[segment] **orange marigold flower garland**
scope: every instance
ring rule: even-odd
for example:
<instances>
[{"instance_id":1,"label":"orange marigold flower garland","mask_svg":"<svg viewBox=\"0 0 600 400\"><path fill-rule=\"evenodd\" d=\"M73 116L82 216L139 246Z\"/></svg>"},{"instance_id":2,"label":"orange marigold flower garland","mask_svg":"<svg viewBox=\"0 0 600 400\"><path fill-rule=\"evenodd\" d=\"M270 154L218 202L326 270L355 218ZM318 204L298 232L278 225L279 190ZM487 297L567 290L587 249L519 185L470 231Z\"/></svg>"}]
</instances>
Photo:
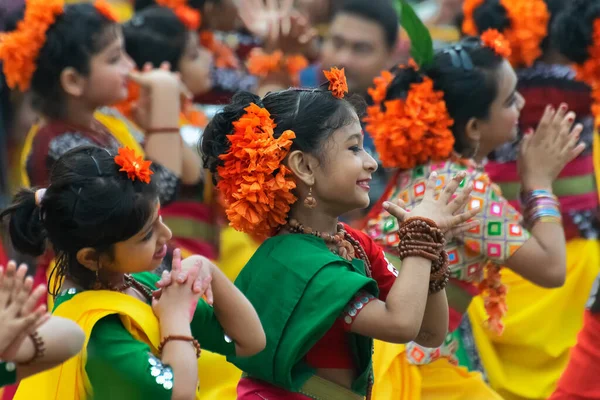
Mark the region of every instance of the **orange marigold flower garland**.
<instances>
[{"instance_id":1,"label":"orange marigold flower garland","mask_svg":"<svg viewBox=\"0 0 600 400\"><path fill-rule=\"evenodd\" d=\"M265 79L270 74L280 72L284 69L289 76L295 86L299 83L299 75L301 71L309 65L308 61L303 55L284 55L283 51L277 50L272 53L266 53L260 48L253 48L249 55L246 64L248 70L251 74Z\"/></svg>"},{"instance_id":2,"label":"orange marigold flower garland","mask_svg":"<svg viewBox=\"0 0 600 400\"><path fill-rule=\"evenodd\" d=\"M136 155L135 151L128 147L124 147L118 149L118 154L114 159L115 163L121 167L120 172L127 172L128 178L134 181L137 179L146 184L150 183L151 177L154 173L150 168L152 161L145 161L142 156Z\"/></svg>"},{"instance_id":3,"label":"orange marigold flower garland","mask_svg":"<svg viewBox=\"0 0 600 400\"><path fill-rule=\"evenodd\" d=\"M369 107L365 119L366 129L373 139L377 151L384 166L394 168L408 169L427 162L447 159L452 152L454 144L454 137L451 130L454 120L449 116L446 104L443 98L443 92L434 90L433 81L427 77L423 77L423 82L411 84L406 99L389 100Z\"/></svg>"},{"instance_id":4,"label":"orange marigold flower garland","mask_svg":"<svg viewBox=\"0 0 600 400\"><path fill-rule=\"evenodd\" d=\"M512 65L517 66L525 66L529 67L542 55L541 44L548 34L548 26L550 19L550 13L544 0L500 0L500 4L505 9L510 22L510 28L507 28L503 33L510 44L512 52L508 58ZM463 33L469 35L476 36L480 33L475 22L473 15L475 11L486 0L465 0L463 7L463 12L464 16L462 28Z\"/></svg>"},{"instance_id":5,"label":"orange marigold flower garland","mask_svg":"<svg viewBox=\"0 0 600 400\"><path fill-rule=\"evenodd\" d=\"M374 78L374 87L368 89L368 93L375 104L380 105L385 99L387 95L387 89L389 85L394 79L394 75L389 71L382 71L381 76Z\"/></svg>"},{"instance_id":6,"label":"orange marigold flower garland","mask_svg":"<svg viewBox=\"0 0 600 400\"><path fill-rule=\"evenodd\" d=\"M291 191L296 187L292 173L282 162L290 150L295 134L291 129L284 132L277 138L274 137L275 124L268 111L253 103L245 109L246 113L238 120L233 123L234 129L232 134L227 136L230 143L229 152L218 156L225 163L217 168L219 178L217 186L224 196L227 216L231 226L237 230L263 238L272 236L277 229L286 222L290 207L297 199Z\"/></svg>"},{"instance_id":7,"label":"orange marigold flower garland","mask_svg":"<svg viewBox=\"0 0 600 400\"><path fill-rule=\"evenodd\" d=\"M341 99L344 98L345 94L348 93L348 89L347 82L345 74L345 70L343 67L341 70L333 66L329 71L323 71L325 75L329 82L328 90L332 93L334 97Z\"/></svg>"},{"instance_id":8,"label":"orange marigold flower garland","mask_svg":"<svg viewBox=\"0 0 600 400\"><path fill-rule=\"evenodd\" d=\"M550 21L550 13L544 0L500 0L501 4L506 10L511 23L511 27L504 34L511 45L513 52L509 60L511 64L517 66L523 65L530 67L542 54L541 44L548 34L548 25Z\"/></svg>"},{"instance_id":9,"label":"orange marigold flower garland","mask_svg":"<svg viewBox=\"0 0 600 400\"><path fill-rule=\"evenodd\" d=\"M64 0L26 0L26 5L24 17L18 24L16 30L12 32L0 34L0 58L3 62L3 69L7 84L12 89L17 88L22 91L28 91L32 77L37 67L36 62L40 51L46 40L46 33L48 29L64 11Z\"/></svg>"},{"instance_id":10,"label":"orange marigold flower garland","mask_svg":"<svg viewBox=\"0 0 600 400\"><path fill-rule=\"evenodd\" d=\"M201 24L201 15L199 11L187 5L187 0L156 0L156 4L160 6L165 7L172 9L175 14L181 22L185 25L187 29L192 31L196 31L200 28Z\"/></svg>"},{"instance_id":11,"label":"orange marigold flower garland","mask_svg":"<svg viewBox=\"0 0 600 400\"><path fill-rule=\"evenodd\" d=\"M507 311L506 298L507 289L501 280L501 266L492 263L488 263L485 268L486 274L485 279L479 283L479 288L483 297L485 307L488 317L487 324L489 329L498 335L502 334L504 327L502 320Z\"/></svg>"},{"instance_id":12,"label":"orange marigold flower garland","mask_svg":"<svg viewBox=\"0 0 600 400\"><path fill-rule=\"evenodd\" d=\"M98 12L110 21L114 22L118 22L118 17L116 12L112 6L105 0L97 0L94 2L94 6Z\"/></svg>"},{"instance_id":13,"label":"orange marigold flower garland","mask_svg":"<svg viewBox=\"0 0 600 400\"><path fill-rule=\"evenodd\" d=\"M495 53L502 57L506 58L510 57L512 53L511 49L510 44L502 34L498 30L494 29L489 29L481 35L482 44L487 47L492 49Z\"/></svg>"}]
</instances>

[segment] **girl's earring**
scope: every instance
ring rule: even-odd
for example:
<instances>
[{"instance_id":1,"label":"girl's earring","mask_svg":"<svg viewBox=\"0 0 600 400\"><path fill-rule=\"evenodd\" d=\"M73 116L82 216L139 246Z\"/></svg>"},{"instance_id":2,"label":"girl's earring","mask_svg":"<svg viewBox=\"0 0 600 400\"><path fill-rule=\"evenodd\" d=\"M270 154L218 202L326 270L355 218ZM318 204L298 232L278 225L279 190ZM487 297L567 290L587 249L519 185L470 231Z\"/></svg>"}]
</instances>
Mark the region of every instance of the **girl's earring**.
<instances>
[{"instance_id":1,"label":"girl's earring","mask_svg":"<svg viewBox=\"0 0 600 400\"><path fill-rule=\"evenodd\" d=\"M101 290L103 289L103 285L99 277L99 273L100 267L98 263L98 266L96 270L95 271L95 281L92 286L92 289L95 290Z\"/></svg>"},{"instance_id":2,"label":"girl's earring","mask_svg":"<svg viewBox=\"0 0 600 400\"><path fill-rule=\"evenodd\" d=\"M312 192L312 187L310 187L309 190L308 194L304 201L304 206L310 209L314 209L316 207L317 203L316 199L313 197Z\"/></svg>"}]
</instances>

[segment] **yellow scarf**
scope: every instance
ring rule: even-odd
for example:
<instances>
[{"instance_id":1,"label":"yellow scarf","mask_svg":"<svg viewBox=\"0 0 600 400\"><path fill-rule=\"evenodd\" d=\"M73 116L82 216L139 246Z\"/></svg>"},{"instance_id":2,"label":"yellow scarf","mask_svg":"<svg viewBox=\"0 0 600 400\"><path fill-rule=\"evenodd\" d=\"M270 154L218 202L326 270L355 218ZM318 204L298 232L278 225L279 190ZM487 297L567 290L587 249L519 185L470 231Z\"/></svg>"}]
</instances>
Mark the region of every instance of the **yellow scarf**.
<instances>
[{"instance_id":1,"label":"yellow scarf","mask_svg":"<svg viewBox=\"0 0 600 400\"><path fill-rule=\"evenodd\" d=\"M139 155L145 155L144 149L137 141L131 132L129 123L123 118L119 118L119 116L97 111L94 116L99 122L103 124L114 137L122 146L131 148ZM30 188L31 184L26 169L27 160L31 152L35 137L40 128L39 124L35 124L28 133L21 153L21 186Z\"/></svg>"},{"instance_id":2,"label":"yellow scarf","mask_svg":"<svg viewBox=\"0 0 600 400\"><path fill-rule=\"evenodd\" d=\"M80 354L55 368L33 376L21 382L14 400L85 400L91 397L93 393L85 368L87 357L87 345L93 328L96 322L105 317L112 314L119 314L123 325L134 338L149 345L153 354L158 355L157 349L160 343L160 330L159 323L150 306L130 296L121 293L108 291L87 291L76 295L71 299L58 306L53 315L70 319L78 323L84 331L86 337L83 349ZM198 391L195 398L199 398Z\"/></svg>"}]
</instances>

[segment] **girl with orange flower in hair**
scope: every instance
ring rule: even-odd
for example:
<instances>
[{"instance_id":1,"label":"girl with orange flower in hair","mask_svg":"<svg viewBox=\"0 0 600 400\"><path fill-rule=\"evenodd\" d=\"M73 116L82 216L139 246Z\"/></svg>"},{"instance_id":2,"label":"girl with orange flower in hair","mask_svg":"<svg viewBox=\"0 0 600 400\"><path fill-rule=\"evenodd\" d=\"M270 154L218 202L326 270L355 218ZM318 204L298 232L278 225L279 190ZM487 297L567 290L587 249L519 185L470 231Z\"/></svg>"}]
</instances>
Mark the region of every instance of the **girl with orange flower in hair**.
<instances>
[{"instance_id":1,"label":"girl with orange flower in hair","mask_svg":"<svg viewBox=\"0 0 600 400\"><path fill-rule=\"evenodd\" d=\"M415 342L404 345L376 342L374 357L376 378L374 395L378 399L475 399L482 400L503 398L486 385L480 373L471 373L457 365L457 345L451 333L458 327L473 297L483 295L487 312L486 327L499 336L503 329L502 317L506 311L506 287L502 284L500 268L505 266L538 285L549 288L562 286L565 274L565 239L557 201L551 185L566 163L582 152L585 146L577 143L582 126L573 126L575 114L562 107L557 110L547 107L536 132L527 136L520 150L520 175L523 189L524 219L502 196L498 188L483 171L481 163L493 149L516 138L519 114L524 104L523 97L516 91L517 77L507 58L512 54L508 43L498 31L489 30L479 38L469 37L454 46L443 49L422 60L420 66L413 64L383 73L370 93L375 103L367 112L366 128L371 134L384 166L397 169L380 201L369 214L365 230L371 238L386 249L392 262L396 261L398 223L386 214L381 205L386 202L401 201L410 209L422 198L426 176L434 170L439 174L436 183L440 188L458 171L467 171L470 175L460 185L472 184L474 188L468 208L481 207L482 211L475 219L480 225L457 236L444 247L449 257L450 281L447 290L450 313L449 334L442 346L430 348Z\"/></svg>"},{"instance_id":2,"label":"girl with orange flower in hair","mask_svg":"<svg viewBox=\"0 0 600 400\"><path fill-rule=\"evenodd\" d=\"M203 348L226 355L249 356L263 350L265 340L261 324L251 304L216 267L205 258L197 256L182 260L178 251L174 256L172 273L164 272L163 276L173 274L173 285L155 292L158 277L153 272L163 261L171 232L160 216L160 192L156 180L158 173L152 164L130 148L119 148L117 152L93 146L81 146L62 155L54 162L47 189L20 189L10 207L0 212L0 218L7 218L12 242L19 251L36 256L42 254L49 245L57 255L54 315L74 321L83 329L85 340L82 352L58 368L46 371L20 383L16 396L16 400L85 399L111 400L154 399L199 399L197 360Z\"/></svg>"},{"instance_id":3,"label":"girl with orange flower in hair","mask_svg":"<svg viewBox=\"0 0 600 400\"><path fill-rule=\"evenodd\" d=\"M205 164L215 175L218 190L225 196L227 218L235 229L266 238L234 283L254 305L265 329L268 344L263 352L249 358L231 357L227 358L245 373L238 385L238 399L362 399L371 397L372 373L371 363L373 338L402 343L415 339L425 346L438 346L444 338L447 325L447 307L445 289L447 278L447 255L443 250L444 232L466 230L475 225L462 223L477 213L477 209L461 212L471 190L467 188L451 200L465 174L461 172L448 181L443 195L434 198L435 173L429 178L423 201L409 213L389 202L384 206L400 223L399 248L405 265L399 273L385 258L380 248L364 234L338 222L341 215L369 204L369 181L378 164L363 148L363 136L357 111L350 100L343 98L348 90L343 70L327 71L329 89L291 89L269 93L262 98L249 93L239 93L208 125L201 142Z\"/></svg>"},{"instance_id":4,"label":"girl with orange flower in hair","mask_svg":"<svg viewBox=\"0 0 600 400\"><path fill-rule=\"evenodd\" d=\"M199 44L198 33L200 13L182 2L175 6L176 2L157 0L163 6L151 6L136 13L132 19L123 24L125 50L141 71L149 63L156 66L168 61L174 71L179 72L182 81L196 98L212 88L213 55ZM223 227L225 219L212 187L212 181L208 175L199 185L182 185L177 200L161 209L163 220L173 233L170 249L179 248L184 257L194 254L205 256L215 262L224 273L233 281L260 244L253 238L230 227ZM201 399L232 399L236 398L235 389L241 372L221 355L206 352L199 363L199 370L204 379ZM189 101L185 104L180 119L182 134L187 143L196 143L208 121L205 115ZM138 99L139 88L131 81L128 99L117 106L123 113L135 121L132 109Z\"/></svg>"},{"instance_id":5,"label":"girl with orange flower in hair","mask_svg":"<svg viewBox=\"0 0 600 400\"><path fill-rule=\"evenodd\" d=\"M586 151L566 166L553 185L553 192L560 201L567 245L567 278L564 286L555 290L547 290L510 271L503 275L508 287L506 325L502 336L494 335L483 327L486 318L483 298L475 299L462 326L465 332L472 331L475 346L491 386L507 399L548 399L567 363L570 350L583 323L583 313L590 289L600 269L600 231L598 186L599 166L594 160L600 148L591 108L590 87L577 78L575 70L564 55L560 54L557 44L565 41L572 36L571 29L575 30L575 24L558 34L552 31L552 23L571 2L560 0L529 0L525 1L467 0L464 4L464 32L468 34L478 33L493 28L505 33L517 55L510 58L518 77L518 90L527 101L518 124L521 133L536 125L547 104L557 107L564 103L577 114L577 122L582 124L581 140L586 143ZM499 185L506 199L519 210L518 140L500 147L491 154L485 168L491 179ZM568 44L574 49L586 47L583 37L580 42Z\"/></svg>"},{"instance_id":6,"label":"girl with orange flower in hair","mask_svg":"<svg viewBox=\"0 0 600 400\"><path fill-rule=\"evenodd\" d=\"M36 109L42 116L41 122L33 126L26 139L21 158L21 186L46 186L52 164L60 155L77 146L94 144L113 150L125 144L139 153L146 152L156 163L157 183L160 189L161 201L165 206L175 198L182 183L196 184L201 177L200 160L197 154L183 143L179 134L179 120L182 86L176 75L160 68L143 73L134 73L132 60L125 54L121 30L109 5L104 0L91 4L64 5L62 0L27 0L23 16L14 30L3 34L0 44L0 57L8 86L21 91L30 90ZM129 79L136 80L149 100L140 105L144 115L142 131L109 106L126 98ZM47 268L52 258L51 253L40 262L41 267L49 272L52 268Z\"/></svg>"}]
</instances>

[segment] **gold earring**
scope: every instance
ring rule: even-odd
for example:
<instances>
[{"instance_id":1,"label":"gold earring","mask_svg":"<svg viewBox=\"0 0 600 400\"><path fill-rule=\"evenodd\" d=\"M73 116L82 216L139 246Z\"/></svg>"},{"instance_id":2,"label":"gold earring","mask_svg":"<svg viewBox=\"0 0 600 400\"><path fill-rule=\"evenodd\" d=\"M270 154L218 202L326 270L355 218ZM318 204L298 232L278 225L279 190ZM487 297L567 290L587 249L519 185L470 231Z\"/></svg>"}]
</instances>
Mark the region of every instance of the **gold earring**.
<instances>
[{"instance_id":1,"label":"gold earring","mask_svg":"<svg viewBox=\"0 0 600 400\"><path fill-rule=\"evenodd\" d=\"M99 265L98 267L95 271L95 281L92 286L92 289L95 290L101 290L104 288L102 283L99 277Z\"/></svg>"},{"instance_id":2,"label":"gold earring","mask_svg":"<svg viewBox=\"0 0 600 400\"><path fill-rule=\"evenodd\" d=\"M304 206L310 209L314 209L316 207L317 203L316 199L313 197L312 192L312 187L310 187L309 190L308 194L304 201Z\"/></svg>"}]
</instances>

